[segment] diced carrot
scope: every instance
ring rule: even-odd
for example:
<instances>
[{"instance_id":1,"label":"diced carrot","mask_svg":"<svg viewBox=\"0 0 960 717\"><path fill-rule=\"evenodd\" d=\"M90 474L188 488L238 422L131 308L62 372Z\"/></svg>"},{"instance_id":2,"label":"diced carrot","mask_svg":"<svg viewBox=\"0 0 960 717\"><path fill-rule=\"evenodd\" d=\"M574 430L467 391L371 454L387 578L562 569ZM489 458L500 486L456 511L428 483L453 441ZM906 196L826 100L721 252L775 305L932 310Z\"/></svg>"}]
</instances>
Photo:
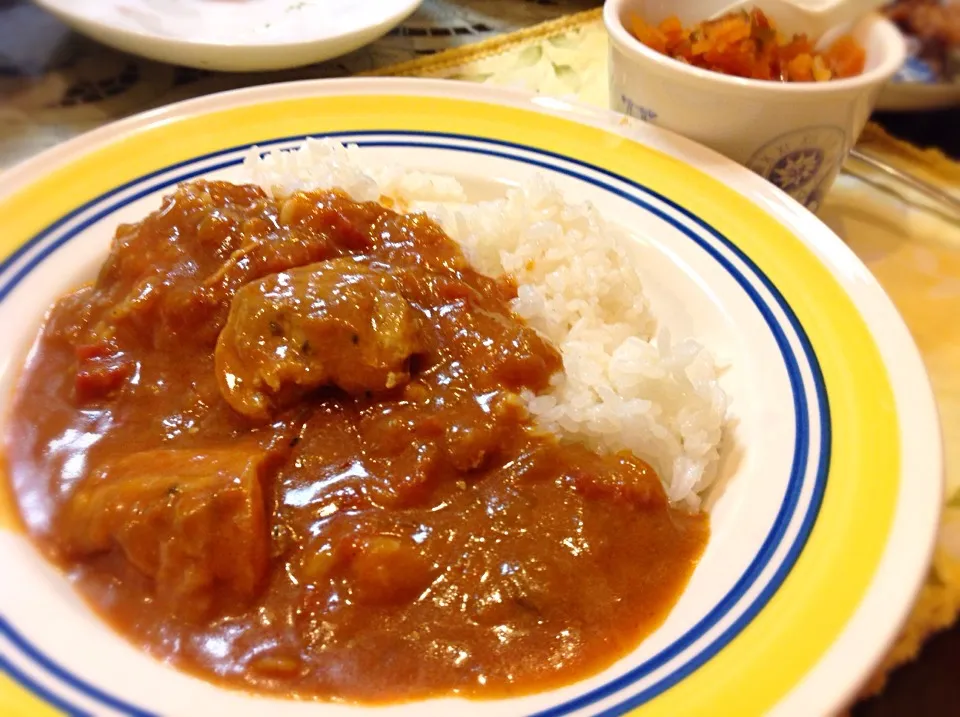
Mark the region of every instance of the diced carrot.
<instances>
[{"instance_id":1,"label":"diced carrot","mask_svg":"<svg viewBox=\"0 0 960 717\"><path fill-rule=\"evenodd\" d=\"M813 59L811 55L807 54L800 54L791 59L787 66L788 77L790 81L813 81Z\"/></svg>"},{"instance_id":2,"label":"diced carrot","mask_svg":"<svg viewBox=\"0 0 960 717\"><path fill-rule=\"evenodd\" d=\"M634 36L644 44L658 52L665 53L667 48L666 37L659 29L646 23L636 15L631 18L631 29Z\"/></svg>"},{"instance_id":3,"label":"diced carrot","mask_svg":"<svg viewBox=\"0 0 960 717\"><path fill-rule=\"evenodd\" d=\"M683 28L679 18L675 16L671 16L663 21L660 26L660 30L669 36L683 33Z\"/></svg>"},{"instance_id":4,"label":"diced carrot","mask_svg":"<svg viewBox=\"0 0 960 717\"><path fill-rule=\"evenodd\" d=\"M636 16L631 17L630 26L633 35L648 47L679 61L720 73L755 79L781 81L823 81L856 75L863 71L866 54L853 37L845 36L836 41L826 53L816 53L810 39L803 35L786 36L777 30L773 22L757 7L748 12L737 12L684 29L678 17L672 15L655 26Z\"/></svg>"},{"instance_id":5,"label":"diced carrot","mask_svg":"<svg viewBox=\"0 0 960 717\"><path fill-rule=\"evenodd\" d=\"M865 51L851 36L847 35L840 38L834 42L825 54L826 62L836 77L850 77L862 73L865 65Z\"/></svg>"}]
</instances>

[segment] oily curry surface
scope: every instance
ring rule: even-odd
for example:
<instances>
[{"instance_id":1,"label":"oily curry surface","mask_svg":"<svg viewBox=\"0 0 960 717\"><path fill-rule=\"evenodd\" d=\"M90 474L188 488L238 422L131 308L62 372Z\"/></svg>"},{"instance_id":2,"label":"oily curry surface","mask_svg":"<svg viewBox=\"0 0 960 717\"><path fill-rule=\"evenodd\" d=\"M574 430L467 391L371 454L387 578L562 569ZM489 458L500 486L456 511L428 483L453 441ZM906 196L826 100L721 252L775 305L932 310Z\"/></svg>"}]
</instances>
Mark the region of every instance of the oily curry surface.
<instances>
[{"instance_id":1,"label":"oily curry surface","mask_svg":"<svg viewBox=\"0 0 960 717\"><path fill-rule=\"evenodd\" d=\"M5 440L11 480L25 525L40 547L72 577L83 594L120 632L158 657L209 679L263 692L373 702L453 694L496 697L566 684L609 665L660 623L682 589L709 535L706 518L671 509L653 469L630 454L602 456L533 431L519 398L521 391L543 392L562 364L559 352L508 309L516 286L475 273L454 242L426 218L397 214L378 204L357 204L336 193L297 194L278 202L254 187L202 181L180 188L140 224L121 226L96 282L60 300L50 312L21 379Z\"/></svg>"}]
</instances>

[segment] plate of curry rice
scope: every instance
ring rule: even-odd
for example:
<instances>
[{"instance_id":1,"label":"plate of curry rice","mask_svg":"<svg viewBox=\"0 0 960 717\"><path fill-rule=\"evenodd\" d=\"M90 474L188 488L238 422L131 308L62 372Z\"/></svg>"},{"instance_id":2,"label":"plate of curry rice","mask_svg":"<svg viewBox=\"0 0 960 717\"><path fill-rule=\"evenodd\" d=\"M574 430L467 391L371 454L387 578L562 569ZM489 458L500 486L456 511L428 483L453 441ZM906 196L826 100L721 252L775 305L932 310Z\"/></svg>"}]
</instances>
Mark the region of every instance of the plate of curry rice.
<instances>
[{"instance_id":1,"label":"plate of curry rice","mask_svg":"<svg viewBox=\"0 0 960 717\"><path fill-rule=\"evenodd\" d=\"M821 715L844 708L893 640L927 571L941 506L942 456L936 408L918 351L891 302L846 245L804 208L749 171L687 140L628 118L551 99L450 82L397 79L349 79L268 86L197 99L125 120L70 141L8 171L0 182L3 488L0 492L0 702L4 714L167 715L595 715Z\"/></svg>"}]
</instances>

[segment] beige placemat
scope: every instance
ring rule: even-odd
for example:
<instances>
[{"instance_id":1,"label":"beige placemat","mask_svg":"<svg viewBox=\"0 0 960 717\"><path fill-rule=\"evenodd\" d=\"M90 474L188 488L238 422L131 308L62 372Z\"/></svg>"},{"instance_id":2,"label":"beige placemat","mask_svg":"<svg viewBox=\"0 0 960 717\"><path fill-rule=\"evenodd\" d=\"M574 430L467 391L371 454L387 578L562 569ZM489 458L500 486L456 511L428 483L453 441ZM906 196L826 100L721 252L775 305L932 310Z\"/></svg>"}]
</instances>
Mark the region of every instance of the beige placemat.
<instances>
[{"instance_id":1,"label":"beige placemat","mask_svg":"<svg viewBox=\"0 0 960 717\"><path fill-rule=\"evenodd\" d=\"M821 216L864 260L897 304L922 352L937 395L946 443L948 502L943 514L938 550L933 567L907 625L876 674L864 690L863 697L879 691L893 668L917 655L925 638L955 622L960 606L960 329L960 228L911 191L872 169L851 159L821 210ZM477 44L389 67L374 74L444 78L518 88L607 107L607 41L598 10L576 14ZM936 150L922 150L892 137L876 124L868 125L858 145L886 161L960 195L960 166Z\"/></svg>"}]
</instances>

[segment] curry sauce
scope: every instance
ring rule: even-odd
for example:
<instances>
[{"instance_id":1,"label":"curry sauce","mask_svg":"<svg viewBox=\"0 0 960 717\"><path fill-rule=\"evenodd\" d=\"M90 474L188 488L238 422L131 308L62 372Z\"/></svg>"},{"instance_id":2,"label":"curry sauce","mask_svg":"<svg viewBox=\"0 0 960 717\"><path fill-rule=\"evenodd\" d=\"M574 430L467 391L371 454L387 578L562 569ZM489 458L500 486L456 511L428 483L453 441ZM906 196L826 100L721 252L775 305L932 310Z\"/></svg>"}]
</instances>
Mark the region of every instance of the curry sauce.
<instances>
[{"instance_id":1,"label":"curry sauce","mask_svg":"<svg viewBox=\"0 0 960 717\"><path fill-rule=\"evenodd\" d=\"M653 468L630 454L602 455L537 431L525 412L523 395L544 392L563 363L558 351L509 309L517 287L473 271L456 243L424 216L398 214L376 203L358 204L335 192L303 193L276 201L254 187L201 181L182 186L142 223L120 226L96 282L61 299L47 316L18 387L5 442L10 480L26 530L114 628L155 656L212 681L261 692L362 702L385 702L457 694L482 698L525 693L569 683L602 669L633 648L662 621L684 587L709 535L707 518L671 508Z\"/></svg>"}]
</instances>

